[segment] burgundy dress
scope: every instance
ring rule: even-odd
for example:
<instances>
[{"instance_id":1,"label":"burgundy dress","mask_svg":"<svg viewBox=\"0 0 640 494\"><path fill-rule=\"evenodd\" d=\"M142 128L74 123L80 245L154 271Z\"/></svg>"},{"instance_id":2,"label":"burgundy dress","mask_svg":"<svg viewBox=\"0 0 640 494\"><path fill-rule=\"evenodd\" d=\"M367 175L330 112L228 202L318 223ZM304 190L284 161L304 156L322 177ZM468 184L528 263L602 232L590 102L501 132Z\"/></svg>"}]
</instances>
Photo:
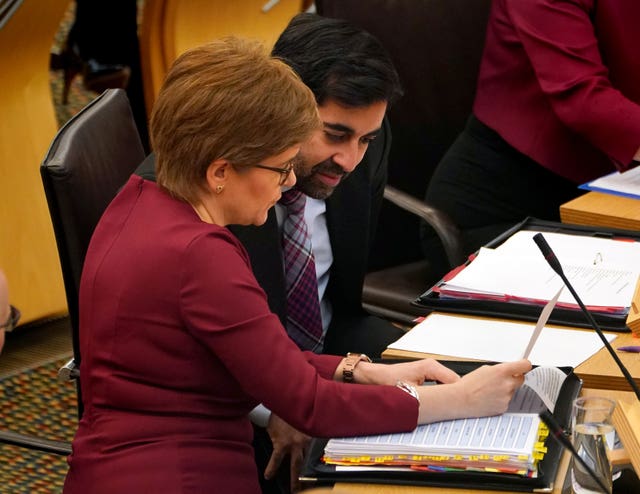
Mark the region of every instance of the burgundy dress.
<instances>
[{"instance_id":1,"label":"burgundy dress","mask_svg":"<svg viewBox=\"0 0 640 494\"><path fill-rule=\"evenodd\" d=\"M246 414L260 401L297 428L315 436L336 436L413 430L419 409L415 400L397 387L342 384L331 380L340 357L301 352L287 336L277 317L269 312L265 296L253 277L244 248L226 228L202 222L190 206L171 197L155 184L133 176L110 205L96 229L85 262L80 293L81 370L84 413L75 437L64 492L70 494L161 493L259 493L258 473L253 460L252 428Z\"/></svg>"}]
</instances>

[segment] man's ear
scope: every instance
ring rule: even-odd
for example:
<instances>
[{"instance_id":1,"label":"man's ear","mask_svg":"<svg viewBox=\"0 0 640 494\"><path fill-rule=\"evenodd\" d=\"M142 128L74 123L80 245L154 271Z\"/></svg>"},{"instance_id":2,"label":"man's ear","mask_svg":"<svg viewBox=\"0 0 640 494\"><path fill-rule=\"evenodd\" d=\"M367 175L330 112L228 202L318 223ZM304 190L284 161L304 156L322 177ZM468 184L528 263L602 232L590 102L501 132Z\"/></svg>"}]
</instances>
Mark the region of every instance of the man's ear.
<instances>
[{"instance_id":1,"label":"man's ear","mask_svg":"<svg viewBox=\"0 0 640 494\"><path fill-rule=\"evenodd\" d=\"M220 192L226 184L229 176L231 164L226 160L221 158L213 161L211 163L208 167L206 173L206 182L209 189L213 192L221 193Z\"/></svg>"}]
</instances>

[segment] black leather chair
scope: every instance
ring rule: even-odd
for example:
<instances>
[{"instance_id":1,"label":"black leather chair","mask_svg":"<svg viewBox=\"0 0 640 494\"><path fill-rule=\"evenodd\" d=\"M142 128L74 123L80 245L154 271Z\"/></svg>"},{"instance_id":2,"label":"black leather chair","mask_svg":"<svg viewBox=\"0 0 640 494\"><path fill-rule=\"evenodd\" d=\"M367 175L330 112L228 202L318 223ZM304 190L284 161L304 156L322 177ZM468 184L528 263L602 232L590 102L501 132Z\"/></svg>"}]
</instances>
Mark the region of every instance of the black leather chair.
<instances>
[{"instance_id":1,"label":"black leather chair","mask_svg":"<svg viewBox=\"0 0 640 494\"><path fill-rule=\"evenodd\" d=\"M138 165L145 158L145 154L126 94L122 89L109 89L84 108L61 128L54 139L44 159L40 169L56 239L63 277L73 336L73 363L62 372L61 376L73 379L78 376L78 367L80 363L78 305L80 279L85 256L93 232L105 209ZM81 401L79 393L79 410L81 416Z\"/></svg>"},{"instance_id":2,"label":"black leather chair","mask_svg":"<svg viewBox=\"0 0 640 494\"><path fill-rule=\"evenodd\" d=\"M388 50L400 76L405 94L388 112L393 134L393 142L389 162L389 188L384 196L391 201L384 202L378 226L378 237L372 250L371 271L364 284L363 305L371 312L407 323L424 311L411 306L411 302L450 269L463 262L466 252L462 252L457 229L445 215L416 198L423 198L433 171L441 158L463 128L472 106L491 0L329 0L316 0L317 12L324 16L345 19L365 29L377 37ZM443 251L426 260L420 247L420 221L424 221L436 231L443 244Z\"/></svg>"},{"instance_id":3,"label":"black leather chair","mask_svg":"<svg viewBox=\"0 0 640 494\"><path fill-rule=\"evenodd\" d=\"M145 156L126 93L120 89L109 89L84 108L61 128L55 137L41 165L41 173L57 244L61 265L72 330L74 360L60 371L60 378L75 380L78 391L78 412L81 417L82 411L78 367L80 363L78 316L78 299L80 278L84 260L91 236L102 214L115 195ZM65 455L70 454L70 446L66 443L42 439L6 431L0 431L0 442Z\"/></svg>"},{"instance_id":4,"label":"black leather chair","mask_svg":"<svg viewBox=\"0 0 640 494\"><path fill-rule=\"evenodd\" d=\"M435 266L432 262L423 259L369 272L365 277L362 299L363 308L372 314L408 325L412 324L415 318L426 313L425 309L414 306L411 303L440 277L440 269L449 270L465 261L459 230L445 213L387 184L383 197L405 212L412 213L417 218L427 223L437 233L446 255L446 267ZM398 242L404 242L402 236L398 233Z\"/></svg>"}]
</instances>

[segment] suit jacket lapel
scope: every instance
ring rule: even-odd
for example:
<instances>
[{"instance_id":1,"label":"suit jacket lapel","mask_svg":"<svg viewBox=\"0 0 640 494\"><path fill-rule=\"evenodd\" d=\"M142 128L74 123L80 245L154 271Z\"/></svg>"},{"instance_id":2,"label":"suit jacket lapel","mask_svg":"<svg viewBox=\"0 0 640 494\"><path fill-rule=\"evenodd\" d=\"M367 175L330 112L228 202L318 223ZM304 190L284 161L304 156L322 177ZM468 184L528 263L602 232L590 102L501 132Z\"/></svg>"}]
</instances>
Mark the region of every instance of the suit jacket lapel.
<instances>
[{"instance_id":1,"label":"suit jacket lapel","mask_svg":"<svg viewBox=\"0 0 640 494\"><path fill-rule=\"evenodd\" d=\"M333 255L333 262L328 290L333 306L359 306L363 279L366 268L370 231L370 186L365 167L359 166L354 173L341 184L327 200L327 224Z\"/></svg>"}]
</instances>

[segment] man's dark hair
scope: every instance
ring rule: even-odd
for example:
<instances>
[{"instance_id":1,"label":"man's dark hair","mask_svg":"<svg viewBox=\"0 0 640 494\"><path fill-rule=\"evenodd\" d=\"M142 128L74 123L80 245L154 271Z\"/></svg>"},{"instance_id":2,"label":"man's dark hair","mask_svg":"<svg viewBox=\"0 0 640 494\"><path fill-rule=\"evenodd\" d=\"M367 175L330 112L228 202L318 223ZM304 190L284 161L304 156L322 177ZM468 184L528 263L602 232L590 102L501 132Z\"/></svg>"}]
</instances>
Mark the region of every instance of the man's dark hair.
<instances>
[{"instance_id":1,"label":"man's dark hair","mask_svg":"<svg viewBox=\"0 0 640 494\"><path fill-rule=\"evenodd\" d=\"M367 32L343 20L326 18L315 14L303 13L294 17L282 33L273 48L272 55L281 58L295 70L307 86L312 90L319 105L330 99L348 107L363 107L381 101L393 102L402 95L399 78L388 53L378 40Z\"/></svg>"}]
</instances>

